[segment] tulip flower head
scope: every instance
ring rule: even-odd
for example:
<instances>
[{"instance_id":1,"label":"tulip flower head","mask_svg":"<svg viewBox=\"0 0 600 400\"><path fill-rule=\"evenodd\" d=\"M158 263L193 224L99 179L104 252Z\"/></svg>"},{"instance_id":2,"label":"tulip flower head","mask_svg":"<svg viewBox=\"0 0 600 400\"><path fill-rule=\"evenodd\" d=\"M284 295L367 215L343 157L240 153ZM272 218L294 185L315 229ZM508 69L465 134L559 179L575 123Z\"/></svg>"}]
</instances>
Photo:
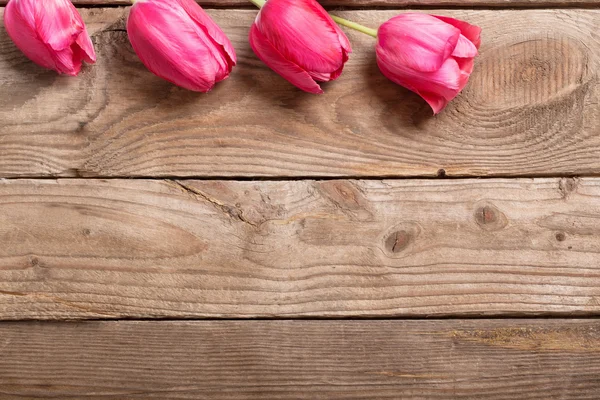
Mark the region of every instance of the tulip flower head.
<instances>
[{"instance_id":1,"label":"tulip flower head","mask_svg":"<svg viewBox=\"0 0 600 400\"><path fill-rule=\"evenodd\" d=\"M204 92L210 91L216 83L227 78L236 64L236 54L230 41L218 26L194 0L137 0L131 9L127 24L127 31L133 48L145 66L156 75L179 86L193 91Z\"/></svg>"},{"instance_id":2,"label":"tulip flower head","mask_svg":"<svg viewBox=\"0 0 600 400\"><path fill-rule=\"evenodd\" d=\"M450 100L454 99L467 83L474 66L474 57L478 54L481 28L453 18L412 13L407 13L394 17L386 22L379 28L377 36L378 40L376 49L378 65L383 74L394 82L420 95L431 107L436 114L443 110Z\"/></svg>"},{"instance_id":3,"label":"tulip flower head","mask_svg":"<svg viewBox=\"0 0 600 400\"><path fill-rule=\"evenodd\" d=\"M316 0L268 0L261 9L250 31L249 37L250 45L258 57L272 69L295 86L307 92L319 94L324 92L316 81L325 82L338 79L351 52L351 46L346 36ZM258 5L265 2L253 2Z\"/></svg>"},{"instance_id":4,"label":"tulip flower head","mask_svg":"<svg viewBox=\"0 0 600 400\"><path fill-rule=\"evenodd\" d=\"M42 67L54 70L60 74L65 74L75 76L80 72L83 60L93 64L96 60L94 48L83 21L79 13L69 0L10 0L4 12L4 24L8 34L19 49L31 60Z\"/></svg>"}]
</instances>

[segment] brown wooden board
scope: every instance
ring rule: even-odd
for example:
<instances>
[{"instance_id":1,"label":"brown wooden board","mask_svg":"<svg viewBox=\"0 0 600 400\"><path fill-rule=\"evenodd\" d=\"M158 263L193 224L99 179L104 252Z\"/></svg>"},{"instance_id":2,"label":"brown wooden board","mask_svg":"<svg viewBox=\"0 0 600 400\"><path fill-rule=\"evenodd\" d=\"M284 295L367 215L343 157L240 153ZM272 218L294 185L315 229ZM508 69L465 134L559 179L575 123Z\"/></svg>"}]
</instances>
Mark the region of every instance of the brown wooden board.
<instances>
[{"instance_id":1,"label":"brown wooden board","mask_svg":"<svg viewBox=\"0 0 600 400\"><path fill-rule=\"evenodd\" d=\"M265 399L449 399L499 400L524 399L596 400L600 391L600 321L555 320L335 321L109 322L65 323L0 323L0 392L3 400L24 399L208 399L212 400Z\"/></svg>"},{"instance_id":2,"label":"brown wooden board","mask_svg":"<svg viewBox=\"0 0 600 400\"><path fill-rule=\"evenodd\" d=\"M279 182L102 180L0 180L0 319L255 317L428 316L599 315L600 309L600 179L350 181L303 181Z\"/></svg>"},{"instance_id":3,"label":"brown wooden board","mask_svg":"<svg viewBox=\"0 0 600 400\"><path fill-rule=\"evenodd\" d=\"M355 51L340 80L325 85L326 95L318 96L301 93L262 64L247 45L247 32L256 12L252 10L209 10L232 40L238 52L239 64L230 78L206 96L179 89L147 72L130 47L124 29L125 8L97 8L81 10L98 52L98 64L88 68L77 78L59 77L32 64L14 46L0 26L0 177L60 176L65 177L147 177L352 176L361 177L438 176L503 176L600 175L600 92L598 82L600 59L600 10L434 10L430 12L462 18L483 27L483 45L469 87L440 116L432 117L430 108L415 95L389 82L378 71L374 57L374 39L356 32L348 32ZM343 16L374 27L401 11L342 11Z\"/></svg>"}]
</instances>

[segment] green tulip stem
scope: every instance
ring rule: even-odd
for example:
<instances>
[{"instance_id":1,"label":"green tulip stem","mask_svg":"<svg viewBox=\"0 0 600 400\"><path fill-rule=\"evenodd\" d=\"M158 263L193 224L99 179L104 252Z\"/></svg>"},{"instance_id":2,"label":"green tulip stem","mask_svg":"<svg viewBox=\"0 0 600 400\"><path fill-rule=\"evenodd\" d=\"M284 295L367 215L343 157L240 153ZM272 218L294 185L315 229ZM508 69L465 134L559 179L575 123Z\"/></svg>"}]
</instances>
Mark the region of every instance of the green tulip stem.
<instances>
[{"instance_id":1,"label":"green tulip stem","mask_svg":"<svg viewBox=\"0 0 600 400\"><path fill-rule=\"evenodd\" d=\"M266 2L266 0L250 0L250 2L254 4L256 7L261 8Z\"/></svg>"},{"instance_id":2,"label":"green tulip stem","mask_svg":"<svg viewBox=\"0 0 600 400\"><path fill-rule=\"evenodd\" d=\"M377 39L377 30L375 29L369 28L360 24L353 22L337 16L330 14L331 18L338 24L355 30L373 37Z\"/></svg>"},{"instance_id":3,"label":"green tulip stem","mask_svg":"<svg viewBox=\"0 0 600 400\"><path fill-rule=\"evenodd\" d=\"M373 29L345 19L340 17L336 16L330 14L331 18L340 25L356 30L360 32L371 36L375 38L377 37L377 30ZM266 0L248 0L258 8L262 8L266 2Z\"/></svg>"}]
</instances>

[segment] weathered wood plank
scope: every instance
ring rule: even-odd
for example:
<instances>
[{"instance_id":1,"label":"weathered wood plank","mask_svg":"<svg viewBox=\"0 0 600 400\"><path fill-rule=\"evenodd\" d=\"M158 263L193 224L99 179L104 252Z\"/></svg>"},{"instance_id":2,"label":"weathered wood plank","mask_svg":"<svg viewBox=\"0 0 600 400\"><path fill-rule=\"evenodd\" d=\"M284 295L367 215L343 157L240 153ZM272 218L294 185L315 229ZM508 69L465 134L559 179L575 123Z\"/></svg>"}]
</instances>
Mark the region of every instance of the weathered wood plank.
<instances>
[{"instance_id":1,"label":"weathered wood plank","mask_svg":"<svg viewBox=\"0 0 600 400\"><path fill-rule=\"evenodd\" d=\"M471 83L463 94L441 115L433 118L427 106L414 95L386 80L379 72L373 58L373 39L355 32L348 33L356 50L341 80L326 85L326 95L316 96L300 93L264 66L253 54L247 43L247 32L256 11L250 10L209 10L235 43L241 61L231 78L208 95L196 94L173 87L147 72L132 51L123 29L124 8L83 10L99 54L99 62L76 79L66 78L41 70L23 57L0 28L0 176L25 177L52 176L189 176L435 176L442 170L452 176L600 174L600 109L598 75L600 60L600 10L438 10L433 12L463 18L484 27L484 44ZM398 11L346 11L342 15L375 27Z\"/></svg>"},{"instance_id":2,"label":"weathered wood plank","mask_svg":"<svg viewBox=\"0 0 600 400\"><path fill-rule=\"evenodd\" d=\"M597 399L600 391L600 322L596 320L489 320L471 321L448 320L444 321L281 321L22 323L0 323L0 392L4 400L57 398L98 399L321 399L488 399L492 400L529 399Z\"/></svg>"},{"instance_id":3,"label":"weathered wood plank","mask_svg":"<svg viewBox=\"0 0 600 400\"><path fill-rule=\"evenodd\" d=\"M447 7L455 6L508 7L571 7L575 6L594 7L600 5L600 0L318 0L324 7L335 7L342 6L347 8L360 7L387 7L394 8L411 6L420 7L426 6ZM248 0L198 0L197 2L205 7L253 7ZM126 6L132 4L131 0L72 0L73 3L79 6L99 6L122 5ZM0 5L6 5L8 0L0 0Z\"/></svg>"},{"instance_id":4,"label":"weathered wood plank","mask_svg":"<svg viewBox=\"0 0 600 400\"><path fill-rule=\"evenodd\" d=\"M77 179L52 181L6 180L0 184L0 319L32 319L158 317L422 316L457 315L599 315L600 303L600 179L348 181L306 181L280 182L93 180Z\"/></svg>"}]
</instances>

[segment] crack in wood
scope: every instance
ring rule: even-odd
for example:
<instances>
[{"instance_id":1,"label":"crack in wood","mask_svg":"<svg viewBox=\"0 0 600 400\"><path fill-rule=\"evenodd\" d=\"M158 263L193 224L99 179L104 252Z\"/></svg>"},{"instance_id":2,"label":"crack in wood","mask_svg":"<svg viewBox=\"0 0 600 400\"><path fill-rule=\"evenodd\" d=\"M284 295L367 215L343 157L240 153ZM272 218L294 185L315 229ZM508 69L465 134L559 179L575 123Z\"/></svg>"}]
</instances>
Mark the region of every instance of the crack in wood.
<instances>
[{"instance_id":1,"label":"crack in wood","mask_svg":"<svg viewBox=\"0 0 600 400\"><path fill-rule=\"evenodd\" d=\"M223 203L209 196L200 190L192 186L177 180L166 180L182 189L192 197L203 200L211 204L216 209L233 219L241 222L255 228L259 228L260 225L246 218L242 209L238 207L234 207Z\"/></svg>"}]
</instances>

